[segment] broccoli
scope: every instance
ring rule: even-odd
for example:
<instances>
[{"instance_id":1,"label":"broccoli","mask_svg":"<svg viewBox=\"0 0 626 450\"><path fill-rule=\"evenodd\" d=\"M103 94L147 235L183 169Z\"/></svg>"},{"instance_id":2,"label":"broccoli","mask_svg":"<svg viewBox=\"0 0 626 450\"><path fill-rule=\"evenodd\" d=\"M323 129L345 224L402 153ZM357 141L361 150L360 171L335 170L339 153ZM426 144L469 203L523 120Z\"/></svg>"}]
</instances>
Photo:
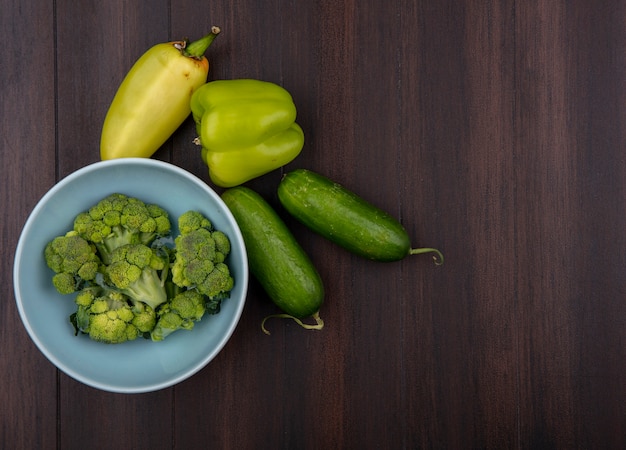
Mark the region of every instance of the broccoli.
<instances>
[{"instance_id":1,"label":"broccoli","mask_svg":"<svg viewBox=\"0 0 626 450\"><path fill-rule=\"evenodd\" d=\"M161 207L115 192L75 217L72 229L62 236L58 236L48 242L44 250L45 262L53 272L52 284L60 294L75 294L76 311L69 318L77 333L87 334L91 339L110 344L126 342L142 337L154 341L161 341L178 329L190 330L207 314L218 314L223 300L229 297L234 281L226 261L231 249L231 242L225 233L214 229L210 220L198 211L187 211L178 218L179 236L173 237L168 213Z\"/></svg>"},{"instance_id":2,"label":"broccoli","mask_svg":"<svg viewBox=\"0 0 626 450\"><path fill-rule=\"evenodd\" d=\"M64 294L70 294L80 289L86 282L94 280L101 267L101 261L97 254L94 246L74 232L70 231L65 235L56 237L45 246L44 253L44 258L49 268L53 270L55 274L52 279L52 283L59 293Z\"/></svg>"},{"instance_id":3,"label":"broccoli","mask_svg":"<svg viewBox=\"0 0 626 450\"><path fill-rule=\"evenodd\" d=\"M195 322L200 321L206 312L205 303L205 297L196 290L186 290L179 293L160 307L158 313L158 319L151 333L151 339L154 341L161 341L175 331L181 329L189 330L193 329Z\"/></svg>"},{"instance_id":4,"label":"broccoli","mask_svg":"<svg viewBox=\"0 0 626 450\"><path fill-rule=\"evenodd\" d=\"M214 239L216 246L216 262L224 262L225 258L230 252L231 247L230 246L230 241L226 235L222 232L216 230L212 232L212 238Z\"/></svg>"},{"instance_id":5,"label":"broccoli","mask_svg":"<svg viewBox=\"0 0 626 450\"><path fill-rule=\"evenodd\" d=\"M234 286L234 281L230 273L229 267L224 262L218 262L214 267L214 269L207 275L205 280L201 287L203 292L210 298L221 297L223 298L223 294L230 292Z\"/></svg>"},{"instance_id":6,"label":"broccoli","mask_svg":"<svg viewBox=\"0 0 626 450\"><path fill-rule=\"evenodd\" d=\"M211 222L203 215L199 211L189 210L180 215L178 219L178 225L180 234L187 234L191 232L202 228L204 229L211 230L212 226Z\"/></svg>"},{"instance_id":7,"label":"broccoli","mask_svg":"<svg viewBox=\"0 0 626 450\"><path fill-rule=\"evenodd\" d=\"M131 323L146 337L148 337L150 333L155 326L157 317L155 310L148 305L142 302L131 302L131 309L134 315Z\"/></svg>"},{"instance_id":8,"label":"broccoli","mask_svg":"<svg viewBox=\"0 0 626 450\"><path fill-rule=\"evenodd\" d=\"M223 292L219 294L212 297L205 297L206 301L205 308L206 306L206 313L209 314L214 315L219 313L221 309L221 302L229 297L229 292Z\"/></svg>"},{"instance_id":9,"label":"broccoli","mask_svg":"<svg viewBox=\"0 0 626 450\"><path fill-rule=\"evenodd\" d=\"M157 237L167 235L171 229L171 224L167 212L158 205L147 204L137 198L131 197L118 193L114 193L104 198L85 212L78 214L74 221L74 230L82 237L96 246L103 262L108 265L111 261L111 254L115 248L128 244L139 244L150 245Z\"/></svg>"},{"instance_id":10,"label":"broccoli","mask_svg":"<svg viewBox=\"0 0 626 450\"><path fill-rule=\"evenodd\" d=\"M210 221L197 212L189 211L179 217L179 227L180 233L175 240L175 254L171 269L173 283L181 287L196 290L210 299L218 297L223 298L225 294L233 288L234 282L227 265L223 262L230 251L230 243L226 235L222 232L213 230Z\"/></svg>"},{"instance_id":11,"label":"broccoli","mask_svg":"<svg viewBox=\"0 0 626 450\"><path fill-rule=\"evenodd\" d=\"M115 249L111 254L111 262L106 268L107 279L111 285L130 298L133 303L140 302L144 303L154 310L168 299L165 286L168 271L169 259L165 256L159 255L159 251L142 244L127 244Z\"/></svg>"},{"instance_id":12,"label":"broccoli","mask_svg":"<svg viewBox=\"0 0 626 450\"><path fill-rule=\"evenodd\" d=\"M126 297L117 291L95 286L81 290L76 297L77 311L70 317L70 321L74 325L75 333L81 332L88 335L92 339L96 341L111 344L115 344L134 340L140 335L140 331L133 321L136 317Z\"/></svg>"}]
</instances>

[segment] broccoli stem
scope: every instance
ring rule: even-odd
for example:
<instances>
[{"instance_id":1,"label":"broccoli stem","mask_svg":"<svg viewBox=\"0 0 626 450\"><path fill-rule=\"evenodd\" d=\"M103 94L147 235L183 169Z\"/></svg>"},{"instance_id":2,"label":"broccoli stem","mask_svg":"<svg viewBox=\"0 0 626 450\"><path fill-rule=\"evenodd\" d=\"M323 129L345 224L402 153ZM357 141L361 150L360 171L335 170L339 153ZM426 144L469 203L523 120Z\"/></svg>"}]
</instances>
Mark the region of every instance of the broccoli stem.
<instances>
[{"instance_id":1,"label":"broccoli stem","mask_svg":"<svg viewBox=\"0 0 626 450\"><path fill-rule=\"evenodd\" d=\"M116 249L124 245L138 242L137 236L132 232L120 226L113 227L113 232L102 241L95 244L102 260L106 264L110 264L112 252Z\"/></svg>"},{"instance_id":2,"label":"broccoli stem","mask_svg":"<svg viewBox=\"0 0 626 450\"><path fill-rule=\"evenodd\" d=\"M131 283L128 287L121 290L121 291L133 300L142 302L148 305L154 310L160 305L167 301L167 293L165 287L156 270L152 270L144 269L140 277L135 282Z\"/></svg>"}]
</instances>

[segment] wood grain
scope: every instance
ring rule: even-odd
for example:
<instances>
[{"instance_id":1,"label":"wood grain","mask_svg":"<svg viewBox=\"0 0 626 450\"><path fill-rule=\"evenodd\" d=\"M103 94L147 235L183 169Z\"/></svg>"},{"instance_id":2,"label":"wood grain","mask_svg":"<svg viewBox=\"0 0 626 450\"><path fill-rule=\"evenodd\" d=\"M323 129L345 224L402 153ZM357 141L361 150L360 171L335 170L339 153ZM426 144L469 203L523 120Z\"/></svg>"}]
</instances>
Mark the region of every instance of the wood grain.
<instances>
[{"instance_id":1,"label":"wood grain","mask_svg":"<svg viewBox=\"0 0 626 450\"><path fill-rule=\"evenodd\" d=\"M54 184L56 172L55 131L55 80L54 13L51 3L34 9L12 1L9 8L4 7L0 19L3 38L7 43L0 51L0 69L1 147L0 206L5 215L1 221L0 253L3 257L0 262L0 378L4 386L0 395L0 446L18 448L55 448L57 433L57 372L32 343L20 321L13 294L12 276L14 252L22 226L41 195ZM38 45L24 48L22 40L29 36L39 36Z\"/></svg>"},{"instance_id":2,"label":"wood grain","mask_svg":"<svg viewBox=\"0 0 626 450\"><path fill-rule=\"evenodd\" d=\"M415 448L626 448L626 183L626 58L626 5L618 1L407 1L226 1L161 0L147 4L134 0L92 4L61 0L47 3L10 1L1 14L2 177L2 254L0 320L0 428L0 448L222 448L226 449ZM257 78L283 84L293 95L307 140L302 154L287 167L247 183L275 206L319 268L328 293L321 313L327 325L322 332L307 332L288 321L270 321L271 337L260 332L260 319L276 310L253 279L241 323L225 348L204 370L173 388L140 395L110 394L82 385L55 369L33 345L19 319L10 282L14 252L23 223L38 200L57 180L98 159L101 122L120 82L136 58L156 42L204 35L212 24L223 29L209 51L210 79ZM302 166L326 174L399 218L417 246L436 246L445 253L446 263L438 268L427 255L387 264L363 261L306 230L282 211L274 193L283 171ZM175 163L209 182L196 147L194 125L189 119L153 157Z\"/></svg>"}]
</instances>

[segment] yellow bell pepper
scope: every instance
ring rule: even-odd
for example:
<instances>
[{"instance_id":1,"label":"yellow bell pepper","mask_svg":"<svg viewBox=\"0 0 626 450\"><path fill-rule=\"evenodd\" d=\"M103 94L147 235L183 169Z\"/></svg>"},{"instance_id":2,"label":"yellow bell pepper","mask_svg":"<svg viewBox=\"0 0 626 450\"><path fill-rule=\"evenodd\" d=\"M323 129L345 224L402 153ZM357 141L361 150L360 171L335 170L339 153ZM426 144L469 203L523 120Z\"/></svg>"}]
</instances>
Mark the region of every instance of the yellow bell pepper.
<instances>
[{"instance_id":1,"label":"yellow bell pepper","mask_svg":"<svg viewBox=\"0 0 626 450\"><path fill-rule=\"evenodd\" d=\"M101 138L100 151L102 160L127 157L151 157L181 125L191 112L190 99L194 92L207 81L209 65L204 53L221 30L217 27L212 27L211 33L195 42L179 41L157 44L141 56L130 70L120 86L111 104L104 121Z\"/></svg>"}]
</instances>

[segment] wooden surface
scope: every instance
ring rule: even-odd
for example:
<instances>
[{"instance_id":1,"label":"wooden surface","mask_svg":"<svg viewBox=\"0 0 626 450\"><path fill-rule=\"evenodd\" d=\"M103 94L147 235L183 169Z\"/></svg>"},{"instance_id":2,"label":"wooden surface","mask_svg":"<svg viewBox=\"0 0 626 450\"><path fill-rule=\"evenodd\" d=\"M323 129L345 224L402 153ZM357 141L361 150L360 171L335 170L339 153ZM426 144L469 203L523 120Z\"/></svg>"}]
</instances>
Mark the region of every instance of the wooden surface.
<instances>
[{"instance_id":1,"label":"wooden surface","mask_svg":"<svg viewBox=\"0 0 626 450\"><path fill-rule=\"evenodd\" d=\"M0 16L1 189L2 193L0 340L0 449L132 449L329 449L506 448L621 449L626 447L626 1L606 1L316 0L270 1L114 0L103 2L8 0ZM320 332L307 332L289 322L272 322L272 337L260 333L260 320L274 309L253 281L241 322L225 349L201 372L173 388L140 395L111 394L82 385L57 370L34 346L20 321L14 300L11 274L15 245L31 209L55 182L99 158L99 138L104 115L121 79L134 61L153 44L171 39L201 37L214 24L223 30L208 53L212 65L209 79L257 78L280 83L293 94L307 139L304 151L288 168L306 167L328 175L401 219L416 245L439 247L447 263L437 268L428 257L412 257L396 263L380 264L357 259L285 218L322 273L328 296L321 312L327 326ZM194 125L189 120L154 157L172 162L209 181L194 144ZM276 205L275 189L282 173L278 171L247 183Z\"/></svg>"}]
</instances>

